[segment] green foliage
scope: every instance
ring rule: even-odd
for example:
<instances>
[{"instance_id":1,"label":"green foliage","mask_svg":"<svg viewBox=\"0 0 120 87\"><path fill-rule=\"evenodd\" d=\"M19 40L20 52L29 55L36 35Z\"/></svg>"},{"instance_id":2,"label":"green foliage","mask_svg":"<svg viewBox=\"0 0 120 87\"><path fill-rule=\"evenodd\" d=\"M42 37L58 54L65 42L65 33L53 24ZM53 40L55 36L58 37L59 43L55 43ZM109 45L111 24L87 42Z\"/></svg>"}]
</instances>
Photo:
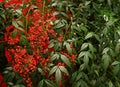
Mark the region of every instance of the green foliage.
<instances>
[{"instance_id":1,"label":"green foliage","mask_svg":"<svg viewBox=\"0 0 120 87\"><path fill-rule=\"evenodd\" d=\"M62 20L67 20L63 23L60 19L57 23L55 21L55 25L57 26L59 25L60 30L56 29L59 31L65 28L66 30L64 34L66 35L66 33L70 35L66 36L63 37L65 37L64 41L65 40L71 39L74 44L75 51L78 55L77 60L76 58L76 63L78 67L76 68L75 72L72 73L71 80L72 87L119 87L120 81L119 73L120 71L120 57L120 31L120 25L119 27L120 20L119 15L120 17L120 13L119 9L120 5L120 1L119 0L113 1L115 0L89 0L91 1L85 0L58 0L60 1L53 0L54 3L51 5L57 7L56 9L62 11L54 14L56 15L60 15L58 17ZM66 47L69 53L71 53L71 49L69 49L69 45L67 43ZM66 17L67 11L70 11L69 16L71 13L70 19L67 15Z\"/></svg>"},{"instance_id":2,"label":"green foliage","mask_svg":"<svg viewBox=\"0 0 120 87\"><path fill-rule=\"evenodd\" d=\"M53 1L49 4L54 7L55 7L56 12L54 12L54 14L57 18L57 20L53 21L53 27L56 33L61 33L62 36L63 34L63 38L61 42L56 41L57 38L51 40L50 44L49 44L48 48L50 48L54 47L54 52L51 52L50 55L51 56L49 61L53 63L52 65L49 65L49 73L48 77L44 77L44 71L40 68L42 67L38 67L36 71L30 76L34 78L35 79L32 79L34 84L39 83L37 86L40 87L59 87L59 83L61 82L64 77L64 73L65 74L69 75L67 81L63 81L63 86L66 87L120 87L120 16L120 9L119 11L120 5L120 0L51 0ZM11 72L11 67L9 67L3 72L5 75L5 80L11 82L8 84L12 86L15 85L20 84L24 84L24 81L20 82L22 78L16 77L15 76L16 73ZM68 58L60 52L63 50L67 53L71 55L73 52L76 56L76 61L72 64L69 58ZM24 32L23 27L25 26L19 21L10 21L12 20L8 21L11 23L19 30ZM4 31L5 24L3 24L1 19L5 19L7 17L3 14L4 12L5 11L1 10L0 15L0 26L2 26L2 30L0 32L1 35ZM29 42L26 36L22 35L20 38L20 44L24 46L29 46ZM55 78L56 84L48 79L51 76L55 76ZM58 65L54 65L61 62L65 64L65 66ZM16 29L13 33L13 37L15 37L17 33ZM12 81L15 79L15 81L18 81L13 84ZM3 49L3 45L0 45L1 49ZM1 39L4 36L0 36ZM72 43L72 49L70 43ZM1 65L0 63L0 67L1 69ZM37 82L35 82L36 80L37 78ZM20 27L17 26L20 25ZM1 63L1 58L0 61Z\"/></svg>"}]
</instances>

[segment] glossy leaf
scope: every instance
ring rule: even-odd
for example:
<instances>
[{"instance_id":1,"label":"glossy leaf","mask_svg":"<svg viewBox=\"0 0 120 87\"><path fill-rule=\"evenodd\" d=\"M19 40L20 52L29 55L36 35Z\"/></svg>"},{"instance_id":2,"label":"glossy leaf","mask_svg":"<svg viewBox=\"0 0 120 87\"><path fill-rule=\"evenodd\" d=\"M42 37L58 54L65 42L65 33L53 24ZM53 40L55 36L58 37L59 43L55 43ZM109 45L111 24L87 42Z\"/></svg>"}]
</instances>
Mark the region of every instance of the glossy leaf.
<instances>
[{"instance_id":1,"label":"glossy leaf","mask_svg":"<svg viewBox=\"0 0 120 87\"><path fill-rule=\"evenodd\" d=\"M59 66L59 69L66 74L69 75L68 70L63 66Z\"/></svg>"},{"instance_id":2,"label":"glossy leaf","mask_svg":"<svg viewBox=\"0 0 120 87\"><path fill-rule=\"evenodd\" d=\"M61 54L61 59L67 66L71 68L71 64L68 58L65 56Z\"/></svg>"},{"instance_id":3,"label":"glossy leaf","mask_svg":"<svg viewBox=\"0 0 120 87\"><path fill-rule=\"evenodd\" d=\"M58 66L55 66L50 70L49 75L49 76L56 72L56 71L58 68Z\"/></svg>"},{"instance_id":4,"label":"glossy leaf","mask_svg":"<svg viewBox=\"0 0 120 87\"><path fill-rule=\"evenodd\" d=\"M62 74L59 68L58 68L55 73L55 78L58 85L59 85L62 80Z\"/></svg>"}]
</instances>

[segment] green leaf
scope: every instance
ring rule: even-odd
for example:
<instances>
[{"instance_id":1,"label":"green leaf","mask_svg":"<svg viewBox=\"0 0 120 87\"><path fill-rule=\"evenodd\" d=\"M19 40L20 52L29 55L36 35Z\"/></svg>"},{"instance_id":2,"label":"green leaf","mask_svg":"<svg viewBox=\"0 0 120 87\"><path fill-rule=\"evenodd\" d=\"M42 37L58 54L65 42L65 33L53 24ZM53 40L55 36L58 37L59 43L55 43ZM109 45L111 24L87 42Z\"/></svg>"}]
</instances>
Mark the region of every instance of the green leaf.
<instances>
[{"instance_id":1,"label":"green leaf","mask_svg":"<svg viewBox=\"0 0 120 87\"><path fill-rule=\"evenodd\" d=\"M94 34L94 35L96 39L96 40L100 41L100 37L96 34Z\"/></svg>"},{"instance_id":2,"label":"green leaf","mask_svg":"<svg viewBox=\"0 0 120 87\"><path fill-rule=\"evenodd\" d=\"M68 75L69 75L68 70L63 66L59 66L59 68L60 70Z\"/></svg>"},{"instance_id":3,"label":"green leaf","mask_svg":"<svg viewBox=\"0 0 120 87\"><path fill-rule=\"evenodd\" d=\"M9 70L10 70L11 72L12 68L13 67L7 67L4 69Z\"/></svg>"},{"instance_id":4,"label":"green leaf","mask_svg":"<svg viewBox=\"0 0 120 87\"><path fill-rule=\"evenodd\" d=\"M82 78L83 74L82 72L78 72L78 74L76 78L76 81L78 81Z\"/></svg>"},{"instance_id":5,"label":"green leaf","mask_svg":"<svg viewBox=\"0 0 120 87\"><path fill-rule=\"evenodd\" d=\"M111 0L107 0L109 6L111 6Z\"/></svg>"},{"instance_id":6,"label":"green leaf","mask_svg":"<svg viewBox=\"0 0 120 87\"><path fill-rule=\"evenodd\" d=\"M19 30L25 32L23 28L19 27L16 21L12 21L12 25L18 29Z\"/></svg>"},{"instance_id":7,"label":"green leaf","mask_svg":"<svg viewBox=\"0 0 120 87\"><path fill-rule=\"evenodd\" d=\"M51 42L48 47L48 48L52 48L54 46L54 42Z\"/></svg>"},{"instance_id":8,"label":"green leaf","mask_svg":"<svg viewBox=\"0 0 120 87\"><path fill-rule=\"evenodd\" d=\"M86 52L87 51L83 51L81 52L80 52L79 56L78 54L78 59L84 56Z\"/></svg>"},{"instance_id":9,"label":"green leaf","mask_svg":"<svg viewBox=\"0 0 120 87\"><path fill-rule=\"evenodd\" d=\"M55 66L50 70L49 75L49 76L53 74L54 72L55 74L55 72L58 68L58 66Z\"/></svg>"},{"instance_id":10,"label":"green leaf","mask_svg":"<svg viewBox=\"0 0 120 87\"><path fill-rule=\"evenodd\" d=\"M87 67L89 62L89 58L88 55L85 55L83 60L84 62L84 68L86 68Z\"/></svg>"},{"instance_id":11,"label":"green leaf","mask_svg":"<svg viewBox=\"0 0 120 87\"><path fill-rule=\"evenodd\" d=\"M104 49L102 53L103 54L107 54L107 53L110 49L111 48L108 47L104 48Z\"/></svg>"},{"instance_id":12,"label":"green leaf","mask_svg":"<svg viewBox=\"0 0 120 87\"><path fill-rule=\"evenodd\" d=\"M77 77L77 74L79 73L75 72L72 74L71 82L75 81Z\"/></svg>"},{"instance_id":13,"label":"green leaf","mask_svg":"<svg viewBox=\"0 0 120 87\"><path fill-rule=\"evenodd\" d=\"M16 28L12 33L12 36L15 37L16 37L17 33L17 32Z\"/></svg>"},{"instance_id":14,"label":"green leaf","mask_svg":"<svg viewBox=\"0 0 120 87\"><path fill-rule=\"evenodd\" d=\"M59 85L62 79L62 75L60 69L58 68L55 73L55 78L58 85Z\"/></svg>"},{"instance_id":15,"label":"green leaf","mask_svg":"<svg viewBox=\"0 0 120 87\"><path fill-rule=\"evenodd\" d=\"M19 21L16 22L22 27L24 27L24 26L23 22Z\"/></svg>"},{"instance_id":16,"label":"green leaf","mask_svg":"<svg viewBox=\"0 0 120 87\"><path fill-rule=\"evenodd\" d=\"M54 53L50 59L51 62L57 59L59 59L59 54L56 53L55 55Z\"/></svg>"},{"instance_id":17,"label":"green leaf","mask_svg":"<svg viewBox=\"0 0 120 87\"><path fill-rule=\"evenodd\" d=\"M72 53L72 49L70 48L70 44L68 43L66 43L66 47L68 52L71 53Z\"/></svg>"},{"instance_id":18,"label":"green leaf","mask_svg":"<svg viewBox=\"0 0 120 87\"><path fill-rule=\"evenodd\" d=\"M110 56L108 54L104 54L102 57L103 63L103 68L106 70L108 68L110 61Z\"/></svg>"},{"instance_id":19,"label":"green leaf","mask_svg":"<svg viewBox=\"0 0 120 87\"><path fill-rule=\"evenodd\" d=\"M71 68L71 64L68 58L65 56L61 54L61 59L67 66Z\"/></svg>"},{"instance_id":20,"label":"green leaf","mask_svg":"<svg viewBox=\"0 0 120 87\"><path fill-rule=\"evenodd\" d=\"M43 72L41 68L37 68L40 73L43 74Z\"/></svg>"},{"instance_id":21,"label":"green leaf","mask_svg":"<svg viewBox=\"0 0 120 87\"><path fill-rule=\"evenodd\" d=\"M57 87L57 85L53 82L47 79L44 80L46 84L50 87Z\"/></svg>"},{"instance_id":22,"label":"green leaf","mask_svg":"<svg viewBox=\"0 0 120 87\"><path fill-rule=\"evenodd\" d=\"M120 64L120 62L118 61L114 61L112 64L112 66Z\"/></svg>"},{"instance_id":23,"label":"green leaf","mask_svg":"<svg viewBox=\"0 0 120 87\"><path fill-rule=\"evenodd\" d=\"M97 70L94 71L97 76L99 77L99 74Z\"/></svg>"},{"instance_id":24,"label":"green leaf","mask_svg":"<svg viewBox=\"0 0 120 87\"><path fill-rule=\"evenodd\" d=\"M25 46L28 46L29 44L27 37L24 35L23 34L20 38L20 43Z\"/></svg>"},{"instance_id":25,"label":"green leaf","mask_svg":"<svg viewBox=\"0 0 120 87\"><path fill-rule=\"evenodd\" d=\"M109 86L110 87L114 87L112 82L110 80L108 84Z\"/></svg>"},{"instance_id":26,"label":"green leaf","mask_svg":"<svg viewBox=\"0 0 120 87\"><path fill-rule=\"evenodd\" d=\"M38 87L43 87L44 81L45 80L41 80L38 84Z\"/></svg>"},{"instance_id":27,"label":"green leaf","mask_svg":"<svg viewBox=\"0 0 120 87\"><path fill-rule=\"evenodd\" d=\"M85 36L85 40L86 40L94 36L94 34L95 33L91 32L89 33Z\"/></svg>"},{"instance_id":28,"label":"green leaf","mask_svg":"<svg viewBox=\"0 0 120 87\"><path fill-rule=\"evenodd\" d=\"M81 50L85 50L89 45L89 43L83 43L81 47Z\"/></svg>"},{"instance_id":29,"label":"green leaf","mask_svg":"<svg viewBox=\"0 0 120 87\"><path fill-rule=\"evenodd\" d=\"M89 48L92 53L96 52L96 50L92 44L90 42L89 44Z\"/></svg>"},{"instance_id":30,"label":"green leaf","mask_svg":"<svg viewBox=\"0 0 120 87\"><path fill-rule=\"evenodd\" d=\"M113 19L115 20L110 19L112 20L108 21L106 25L108 26L112 26L114 23L118 21L118 19Z\"/></svg>"},{"instance_id":31,"label":"green leaf","mask_svg":"<svg viewBox=\"0 0 120 87\"><path fill-rule=\"evenodd\" d=\"M120 65L117 65L113 66L113 70L112 68L113 75L117 75L120 69Z\"/></svg>"},{"instance_id":32,"label":"green leaf","mask_svg":"<svg viewBox=\"0 0 120 87\"><path fill-rule=\"evenodd\" d=\"M61 21L58 22L54 28L57 29L59 29L65 26L65 22L61 20Z\"/></svg>"}]
</instances>

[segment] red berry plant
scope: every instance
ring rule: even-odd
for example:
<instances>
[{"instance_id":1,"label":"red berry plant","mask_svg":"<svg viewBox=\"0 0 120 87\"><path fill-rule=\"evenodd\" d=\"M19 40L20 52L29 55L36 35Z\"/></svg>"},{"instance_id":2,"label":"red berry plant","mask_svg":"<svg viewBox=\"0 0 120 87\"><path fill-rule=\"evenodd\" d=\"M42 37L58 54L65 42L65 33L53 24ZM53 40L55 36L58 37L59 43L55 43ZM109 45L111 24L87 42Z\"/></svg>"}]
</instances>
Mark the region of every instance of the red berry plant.
<instances>
[{"instance_id":1,"label":"red berry plant","mask_svg":"<svg viewBox=\"0 0 120 87\"><path fill-rule=\"evenodd\" d=\"M6 31L4 34L4 39L7 45L5 48L5 55L7 59L8 63L8 66L3 73L4 73L4 79L8 84L8 85L13 87L19 85L23 87L53 87L67 87L68 84L70 84L69 79L70 75L73 71L75 67L76 66L75 61L77 54L73 51L75 50L72 43L73 43L74 39L74 38L69 35L73 32L69 28L69 27L64 25L67 21L63 20L67 15L67 19L69 23L72 15L68 9L67 14L57 14L60 13L60 10L55 8L57 7L53 4L50 4L53 2L50 0L2 0L3 5L7 12L7 10L11 10L12 12L13 13L9 16L13 18L12 19L11 23L8 24L6 21Z\"/></svg>"}]
</instances>

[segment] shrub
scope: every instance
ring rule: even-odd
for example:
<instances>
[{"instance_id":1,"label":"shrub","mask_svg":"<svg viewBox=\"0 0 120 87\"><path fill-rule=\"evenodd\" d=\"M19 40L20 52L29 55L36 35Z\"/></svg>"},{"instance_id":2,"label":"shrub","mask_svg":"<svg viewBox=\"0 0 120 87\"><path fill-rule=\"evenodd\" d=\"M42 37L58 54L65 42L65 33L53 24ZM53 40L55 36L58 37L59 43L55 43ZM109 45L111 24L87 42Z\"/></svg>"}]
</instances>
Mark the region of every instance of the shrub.
<instances>
[{"instance_id":1,"label":"shrub","mask_svg":"<svg viewBox=\"0 0 120 87\"><path fill-rule=\"evenodd\" d=\"M0 68L5 70L3 72L4 77L4 81L6 81L9 86L36 87L95 87L120 87L119 75L120 67L119 69L120 63L119 58L120 50L119 45L120 47L119 35L120 37L119 20L119 16L120 12L119 9L120 5L118 0L115 1L111 0L103 1L105 0L89 0L91 1L85 0L23 0L25 1L19 0L12 0L7 2L1 0L1 7L3 12L1 16L1 24L1 30L4 34L0 35L2 39L4 35L4 39L1 44L1 49L5 49L5 53L3 50L1 54L5 54L8 64ZM1 61L5 61L5 57L3 56Z\"/></svg>"}]
</instances>

